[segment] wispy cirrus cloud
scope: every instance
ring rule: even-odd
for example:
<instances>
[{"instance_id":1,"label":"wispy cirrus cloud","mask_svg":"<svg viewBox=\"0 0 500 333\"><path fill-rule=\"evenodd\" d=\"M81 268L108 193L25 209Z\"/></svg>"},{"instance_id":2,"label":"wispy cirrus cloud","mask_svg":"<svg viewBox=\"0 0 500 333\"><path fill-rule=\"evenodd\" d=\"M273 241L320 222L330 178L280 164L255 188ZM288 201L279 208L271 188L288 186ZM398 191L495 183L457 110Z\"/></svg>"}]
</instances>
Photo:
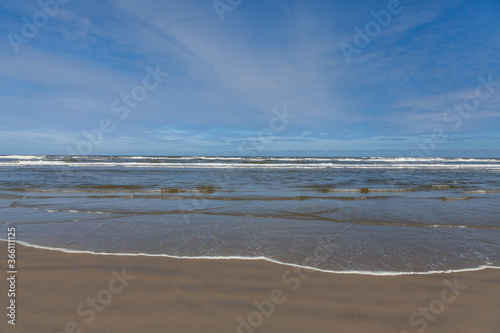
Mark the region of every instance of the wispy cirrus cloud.
<instances>
[{"instance_id":1,"label":"wispy cirrus cloud","mask_svg":"<svg viewBox=\"0 0 500 333\"><path fill-rule=\"evenodd\" d=\"M144 151L160 154L197 152L230 153L237 141L253 135L269 124L273 108L286 104L296 117L283 133L279 133L269 147L271 151L357 149L411 149L413 137L425 134L441 124L443 112L465 96L475 87L477 76L500 72L496 56L500 50L498 14L500 6L496 1L485 1L481 7L470 1L412 2L348 66L338 46L341 41L353 39L353 26L362 26L372 18L370 11L386 8L386 2L279 1L264 3L244 3L221 23L209 1L109 1L69 2L16 56L5 37L0 52L0 115L7 131L1 135L2 142L27 153L48 150L66 154L65 146L79 140L83 130L95 128L102 118L109 117L115 121L116 128L94 152L140 154ZM118 121L110 106L111 102L142 82L146 67L157 64L170 73L169 78L132 112L126 121ZM480 147L489 145L500 122L498 115L499 101L496 95L481 104L481 108L453 133L459 140L473 142ZM0 28L4 31L21 31L21 16L29 17L39 8L37 4L5 2L0 5ZM42 147L37 140L44 132L47 136Z\"/></svg>"}]
</instances>

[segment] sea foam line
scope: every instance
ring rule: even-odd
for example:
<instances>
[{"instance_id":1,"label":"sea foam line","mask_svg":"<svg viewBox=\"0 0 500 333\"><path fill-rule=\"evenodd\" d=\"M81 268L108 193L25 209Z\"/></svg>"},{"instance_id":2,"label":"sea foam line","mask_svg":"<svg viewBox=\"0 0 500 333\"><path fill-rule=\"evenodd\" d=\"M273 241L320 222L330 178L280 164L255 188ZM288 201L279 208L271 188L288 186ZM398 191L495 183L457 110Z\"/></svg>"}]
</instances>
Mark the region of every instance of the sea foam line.
<instances>
[{"instance_id":1,"label":"sea foam line","mask_svg":"<svg viewBox=\"0 0 500 333\"><path fill-rule=\"evenodd\" d=\"M179 256L164 254L132 253L117 253L99 252L84 250L74 250L37 245L22 241L16 241L16 243L25 246L44 250L57 251L65 253L80 254L86 254L108 256L123 256L136 257L140 256L149 257L163 257L175 259L214 260L261 260L281 265L314 271L333 274L351 274L377 276L392 276L415 275L445 274L478 271L486 269L500 269L500 266L486 265L482 265L477 267L458 269L442 270L438 270L419 272L407 272L385 271L366 271L354 270L338 271L323 269L315 267L283 262L262 256L254 257L232 256ZM7 240L0 238L0 241L7 241Z\"/></svg>"},{"instance_id":2,"label":"sea foam line","mask_svg":"<svg viewBox=\"0 0 500 333\"><path fill-rule=\"evenodd\" d=\"M219 169L268 169L275 170L298 169L411 169L426 169L430 170L441 169L451 170L460 169L476 169L492 171L500 171L500 164L431 164L399 163L383 164L385 163L369 164L362 163L354 164L330 163L314 163L308 164L286 163L276 163L256 164L234 163L202 162L192 163L168 162L154 163L132 162L95 162L81 161L68 163L64 161L41 161L43 160L32 161L22 160L24 161L4 162L0 162L0 167L4 167L55 166L63 166L75 168L96 167L108 168L113 167L136 168L164 168Z\"/></svg>"}]
</instances>

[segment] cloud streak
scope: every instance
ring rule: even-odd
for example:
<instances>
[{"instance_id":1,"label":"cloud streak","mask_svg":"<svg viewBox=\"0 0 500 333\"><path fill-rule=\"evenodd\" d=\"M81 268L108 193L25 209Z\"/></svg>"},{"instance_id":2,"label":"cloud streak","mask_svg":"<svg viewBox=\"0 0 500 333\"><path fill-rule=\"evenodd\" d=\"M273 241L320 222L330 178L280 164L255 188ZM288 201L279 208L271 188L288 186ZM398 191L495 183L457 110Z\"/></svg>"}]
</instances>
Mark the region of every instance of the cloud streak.
<instances>
[{"instance_id":1,"label":"cloud streak","mask_svg":"<svg viewBox=\"0 0 500 333\"><path fill-rule=\"evenodd\" d=\"M362 25L372 18L369 11L385 9L387 1L361 1L353 4L336 1L303 2L282 0L264 4L245 2L221 22L209 1L91 1L85 3L69 2L16 56L5 38L0 53L0 103L2 151L21 153L66 153L64 146L74 144L84 130L94 128L102 118L114 116L110 106L113 101L141 82L146 66L162 65L170 74L167 80L129 115L94 153L129 154L235 154L234 145L267 125L273 115L272 108L286 105L297 117L266 149L278 154L323 152L330 155L340 150L411 150L414 138L424 135L440 124L444 111L473 90L479 75L500 77L500 65L495 60L500 50L498 13L500 6L496 1L486 1L481 8L472 1L439 1L430 3L412 2L348 65L338 45L353 36L353 27ZM481 104L481 108L457 130L449 134L454 137L442 149L460 149L466 140L479 148L493 147L500 123L500 98L498 94ZM22 16L29 16L39 9L36 4L6 3L0 5L0 26L4 32L20 30Z\"/></svg>"}]
</instances>

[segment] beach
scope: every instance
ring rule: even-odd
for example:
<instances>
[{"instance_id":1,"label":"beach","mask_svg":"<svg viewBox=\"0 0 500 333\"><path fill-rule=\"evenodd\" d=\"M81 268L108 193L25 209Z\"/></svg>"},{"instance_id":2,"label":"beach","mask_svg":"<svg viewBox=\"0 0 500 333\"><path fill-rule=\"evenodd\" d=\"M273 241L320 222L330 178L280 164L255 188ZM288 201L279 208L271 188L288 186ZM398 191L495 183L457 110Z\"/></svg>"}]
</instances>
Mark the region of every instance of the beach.
<instances>
[{"instance_id":1,"label":"beach","mask_svg":"<svg viewBox=\"0 0 500 333\"><path fill-rule=\"evenodd\" d=\"M5 314L0 324L1 332L257 332L498 332L500 328L498 313L500 306L500 269L489 269L460 273L387 276L324 273L258 260L202 260L144 256L102 255L72 253L29 247L17 244L16 326L8 325ZM7 298L1 297L1 307L6 312ZM7 242L0 242L2 253L6 253ZM8 286L4 279L2 296Z\"/></svg>"},{"instance_id":2,"label":"beach","mask_svg":"<svg viewBox=\"0 0 500 333\"><path fill-rule=\"evenodd\" d=\"M293 157L141 156L23 156L0 156L0 209L5 223L17 227L19 241L47 247L81 251L127 254L141 253L179 257L225 258L230 257L251 259L263 257L282 263L311 266L303 263L325 245L334 251L321 251L316 267L333 272L436 272L477 268L484 266L500 266L500 227L498 223L500 192L500 159L473 158ZM6 228L0 230L0 239L7 239Z\"/></svg>"},{"instance_id":3,"label":"beach","mask_svg":"<svg viewBox=\"0 0 500 333\"><path fill-rule=\"evenodd\" d=\"M38 1L3 1L0 7L4 46L0 52L0 226L0 266L5 268L0 289L0 333L175 333L179 332L256 333L332 332L365 333L500 333L500 61L500 1L452 1L370 0L350 1L328 0L96 1L42 0Z\"/></svg>"},{"instance_id":4,"label":"beach","mask_svg":"<svg viewBox=\"0 0 500 333\"><path fill-rule=\"evenodd\" d=\"M4 46L0 52L0 247L0 266L4 271L0 288L0 333L175 333L179 332L256 333L500 333L500 61L500 1L453 1L369 0L351 1L327 0L98 1L42 0L38 1L3 1L0 7Z\"/></svg>"},{"instance_id":5,"label":"beach","mask_svg":"<svg viewBox=\"0 0 500 333\"><path fill-rule=\"evenodd\" d=\"M0 156L0 208L3 224L0 239L17 243L14 273L6 271L0 307L4 309L0 332L75 333L96 332L237 332L390 332L401 333L446 332L500 332L500 254L498 213L500 159L460 158L370 158L157 156L12 156ZM7 242L0 242L7 265Z\"/></svg>"}]
</instances>

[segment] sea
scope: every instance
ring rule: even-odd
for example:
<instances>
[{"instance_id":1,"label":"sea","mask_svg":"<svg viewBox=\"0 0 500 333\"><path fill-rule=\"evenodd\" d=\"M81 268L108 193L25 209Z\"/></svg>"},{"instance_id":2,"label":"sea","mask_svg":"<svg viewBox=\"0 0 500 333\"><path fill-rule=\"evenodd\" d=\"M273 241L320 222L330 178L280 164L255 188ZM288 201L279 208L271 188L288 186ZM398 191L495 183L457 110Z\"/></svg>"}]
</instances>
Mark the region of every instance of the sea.
<instances>
[{"instance_id":1,"label":"sea","mask_svg":"<svg viewBox=\"0 0 500 333\"><path fill-rule=\"evenodd\" d=\"M197 258L220 260L235 258L248 260L261 259L287 265L329 272L384 275L419 274L483 269L489 267L500 268L500 158L280 157L148 156L49 156L3 155L0 159L0 237L7 240L7 227L16 226L18 243L37 247L100 254L161 256L190 259Z\"/></svg>"}]
</instances>

